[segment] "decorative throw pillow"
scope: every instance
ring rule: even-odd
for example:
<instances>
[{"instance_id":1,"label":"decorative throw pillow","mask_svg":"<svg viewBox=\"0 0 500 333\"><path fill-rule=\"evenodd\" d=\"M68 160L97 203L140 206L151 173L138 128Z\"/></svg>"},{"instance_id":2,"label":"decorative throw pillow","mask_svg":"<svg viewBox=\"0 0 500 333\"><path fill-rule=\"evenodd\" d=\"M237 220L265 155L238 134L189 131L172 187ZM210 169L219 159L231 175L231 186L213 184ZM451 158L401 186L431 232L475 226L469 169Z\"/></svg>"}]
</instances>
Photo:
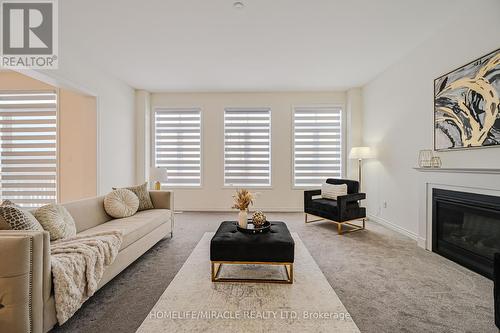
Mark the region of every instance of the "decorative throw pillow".
<instances>
[{"instance_id":1,"label":"decorative throw pillow","mask_svg":"<svg viewBox=\"0 0 500 333\"><path fill-rule=\"evenodd\" d=\"M139 199L135 193L127 189L115 189L115 190L106 195L104 199L104 207L107 214L115 218L121 218L128 217L134 215L137 211L139 207Z\"/></svg>"},{"instance_id":2,"label":"decorative throw pillow","mask_svg":"<svg viewBox=\"0 0 500 333\"><path fill-rule=\"evenodd\" d=\"M0 230L11 230L11 227L9 223L7 223L1 215L0 218ZM1 204L1 206L5 206L9 205L10 206L14 206L19 207L13 203L9 200L4 200Z\"/></svg>"},{"instance_id":3,"label":"decorative throw pillow","mask_svg":"<svg viewBox=\"0 0 500 333\"><path fill-rule=\"evenodd\" d=\"M146 210L155 208L154 207L152 201L150 197L149 192L147 187L148 183L147 182L143 183L145 184L124 188L131 191L138 197L139 201L139 206L138 211ZM113 188L114 191L117 188Z\"/></svg>"},{"instance_id":4,"label":"decorative throw pillow","mask_svg":"<svg viewBox=\"0 0 500 333\"><path fill-rule=\"evenodd\" d=\"M11 228L9 224L1 217L0 218L0 231L3 230L11 230Z\"/></svg>"},{"instance_id":5,"label":"decorative throw pillow","mask_svg":"<svg viewBox=\"0 0 500 333\"><path fill-rule=\"evenodd\" d=\"M17 230L26 230L43 231L43 228L33 215L28 211L20 207L8 200L4 200L0 206L0 220L2 221L2 225L8 229Z\"/></svg>"},{"instance_id":6,"label":"decorative throw pillow","mask_svg":"<svg viewBox=\"0 0 500 333\"><path fill-rule=\"evenodd\" d=\"M343 184L337 185L325 183L321 185L321 194L322 198L337 200L337 197L340 196L347 195L347 184Z\"/></svg>"},{"instance_id":7,"label":"decorative throw pillow","mask_svg":"<svg viewBox=\"0 0 500 333\"><path fill-rule=\"evenodd\" d=\"M43 229L49 232L51 241L60 239L73 237L76 236L76 226L74 220L70 214L65 207L57 204L50 204L40 207L34 211L34 215L41 225L42 225Z\"/></svg>"},{"instance_id":8,"label":"decorative throw pillow","mask_svg":"<svg viewBox=\"0 0 500 333\"><path fill-rule=\"evenodd\" d=\"M17 208L22 208L13 202L7 199L5 200L3 200L1 205L4 206L13 206Z\"/></svg>"}]
</instances>

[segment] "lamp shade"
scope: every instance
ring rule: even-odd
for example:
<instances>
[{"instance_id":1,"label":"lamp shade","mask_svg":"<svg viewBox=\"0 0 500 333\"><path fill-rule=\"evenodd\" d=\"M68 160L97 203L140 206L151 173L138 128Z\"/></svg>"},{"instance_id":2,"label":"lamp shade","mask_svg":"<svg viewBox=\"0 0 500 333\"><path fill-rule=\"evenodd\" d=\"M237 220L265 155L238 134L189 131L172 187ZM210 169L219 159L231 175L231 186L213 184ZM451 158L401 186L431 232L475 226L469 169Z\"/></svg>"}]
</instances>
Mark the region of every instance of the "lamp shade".
<instances>
[{"instance_id":1,"label":"lamp shade","mask_svg":"<svg viewBox=\"0 0 500 333\"><path fill-rule=\"evenodd\" d=\"M167 169L163 167L151 167L150 170L150 180L154 181L165 182L167 179Z\"/></svg>"},{"instance_id":2,"label":"lamp shade","mask_svg":"<svg viewBox=\"0 0 500 333\"><path fill-rule=\"evenodd\" d=\"M360 147L352 147L350 152L349 157L351 159L365 159L372 158L373 156L372 152L370 148L371 147L362 146Z\"/></svg>"}]
</instances>

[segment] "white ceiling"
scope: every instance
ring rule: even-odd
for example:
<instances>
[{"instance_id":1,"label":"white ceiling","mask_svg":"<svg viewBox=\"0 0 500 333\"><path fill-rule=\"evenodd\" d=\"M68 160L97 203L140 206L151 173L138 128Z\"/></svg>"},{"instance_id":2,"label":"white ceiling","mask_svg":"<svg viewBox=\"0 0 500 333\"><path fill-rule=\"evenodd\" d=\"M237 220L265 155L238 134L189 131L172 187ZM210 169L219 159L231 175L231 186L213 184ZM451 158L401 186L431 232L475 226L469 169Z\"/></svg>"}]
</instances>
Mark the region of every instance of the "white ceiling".
<instances>
[{"instance_id":1,"label":"white ceiling","mask_svg":"<svg viewBox=\"0 0 500 333\"><path fill-rule=\"evenodd\" d=\"M242 0L247 6L241 10L234 9L232 0L59 0L60 11L61 57L81 57L136 88L154 91L273 91L296 90L337 90L363 85L429 37L457 13L457 6L462 6L468 0Z\"/></svg>"}]
</instances>

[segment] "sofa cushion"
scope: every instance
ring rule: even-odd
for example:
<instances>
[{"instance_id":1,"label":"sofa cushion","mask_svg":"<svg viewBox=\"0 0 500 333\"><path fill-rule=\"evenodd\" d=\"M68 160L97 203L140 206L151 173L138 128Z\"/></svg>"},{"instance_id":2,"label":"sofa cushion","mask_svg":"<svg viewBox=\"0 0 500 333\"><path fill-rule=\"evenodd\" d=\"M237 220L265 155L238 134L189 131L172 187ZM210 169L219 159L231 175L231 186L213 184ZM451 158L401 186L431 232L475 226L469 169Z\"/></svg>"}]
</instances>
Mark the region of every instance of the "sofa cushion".
<instances>
[{"instance_id":1,"label":"sofa cushion","mask_svg":"<svg viewBox=\"0 0 500 333\"><path fill-rule=\"evenodd\" d=\"M116 189L106 195L104 199L104 207L107 214L115 218L123 218L128 217L133 215L137 212L139 205L139 199L136 194L129 190L125 189Z\"/></svg>"},{"instance_id":2,"label":"sofa cushion","mask_svg":"<svg viewBox=\"0 0 500 333\"><path fill-rule=\"evenodd\" d=\"M144 183L136 186L128 187L126 189L131 191L135 194L136 194L139 200L139 204L138 211L153 209L154 207L150 197L150 195L147 188L148 183L146 182ZM114 191L117 188L113 188Z\"/></svg>"},{"instance_id":3,"label":"sofa cushion","mask_svg":"<svg viewBox=\"0 0 500 333\"><path fill-rule=\"evenodd\" d=\"M70 214L64 206L56 204L49 204L43 206L36 209L34 213L35 218L36 218L45 230L49 232L51 241L60 239L65 238L74 237L76 234L76 229L75 222Z\"/></svg>"},{"instance_id":4,"label":"sofa cushion","mask_svg":"<svg viewBox=\"0 0 500 333\"><path fill-rule=\"evenodd\" d=\"M32 214L31 212L20 207L8 200L4 200L0 206L0 217L5 223L2 223L4 229L5 224L9 224L10 229L15 230L25 230L44 231L40 224Z\"/></svg>"},{"instance_id":5,"label":"sofa cushion","mask_svg":"<svg viewBox=\"0 0 500 333\"><path fill-rule=\"evenodd\" d=\"M328 199L324 199L323 198L319 199L315 199L311 201L311 206L314 210L332 212L337 212L337 201Z\"/></svg>"},{"instance_id":6,"label":"sofa cushion","mask_svg":"<svg viewBox=\"0 0 500 333\"><path fill-rule=\"evenodd\" d=\"M357 181L345 179L340 179L330 178L326 180L326 183L337 185L343 184L347 184L348 190L347 189L348 194L359 193L359 182Z\"/></svg>"},{"instance_id":7,"label":"sofa cushion","mask_svg":"<svg viewBox=\"0 0 500 333\"><path fill-rule=\"evenodd\" d=\"M8 224L0 215L0 230L11 230L11 228L10 224Z\"/></svg>"},{"instance_id":8,"label":"sofa cushion","mask_svg":"<svg viewBox=\"0 0 500 333\"><path fill-rule=\"evenodd\" d=\"M63 204L69 212L75 221L77 232L78 233L106 222L112 220L112 217L108 215L105 211L104 206L104 196L88 198Z\"/></svg>"},{"instance_id":9,"label":"sofa cushion","mask_svg":"<svg viewBox=\"0 0 500 333\"><path fill-rule=\"evenodd\" d=\"M321 186L321 197L325 199L337 200L337 197L340 196L347 195L347 184L333 185L334 184L323 183Z\"/></svg>"},{"instance_id":10,"label":"sofa cushion","mask_svg":"<svg viewBox=\"0 0 500 333\"><path fill-rule=\"evenodd\" d=\"M139 239L151 232L163 223L170 223L171 217L171 211L164 209L153 209L139 212L132 216L124 218L112 220L92 228L86 230L78 234L79 235L92 234L93 233L112 230L120 230L123 234L123 241L120 250L124 249Z\"/></svg>"}]
</instances>

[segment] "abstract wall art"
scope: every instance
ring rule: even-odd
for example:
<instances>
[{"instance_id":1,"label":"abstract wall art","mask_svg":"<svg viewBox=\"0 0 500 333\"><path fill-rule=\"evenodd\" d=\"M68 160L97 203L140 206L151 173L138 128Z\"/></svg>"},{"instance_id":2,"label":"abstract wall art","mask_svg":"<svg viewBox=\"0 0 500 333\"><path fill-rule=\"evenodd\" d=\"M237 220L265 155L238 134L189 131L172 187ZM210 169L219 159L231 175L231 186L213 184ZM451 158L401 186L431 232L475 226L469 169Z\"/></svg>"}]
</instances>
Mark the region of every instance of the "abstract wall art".
<instances>
[{"instance_id":1,"label":"abstract wall art","mask_svg":"<svg viewBox=\"0 0 500 333\"><path fill-rule=\"evenodd\" d=\"M500 48L466 65L438 78L434 82L434 150L445 150L500 146Z\"/></svg>"}]
</instances>

